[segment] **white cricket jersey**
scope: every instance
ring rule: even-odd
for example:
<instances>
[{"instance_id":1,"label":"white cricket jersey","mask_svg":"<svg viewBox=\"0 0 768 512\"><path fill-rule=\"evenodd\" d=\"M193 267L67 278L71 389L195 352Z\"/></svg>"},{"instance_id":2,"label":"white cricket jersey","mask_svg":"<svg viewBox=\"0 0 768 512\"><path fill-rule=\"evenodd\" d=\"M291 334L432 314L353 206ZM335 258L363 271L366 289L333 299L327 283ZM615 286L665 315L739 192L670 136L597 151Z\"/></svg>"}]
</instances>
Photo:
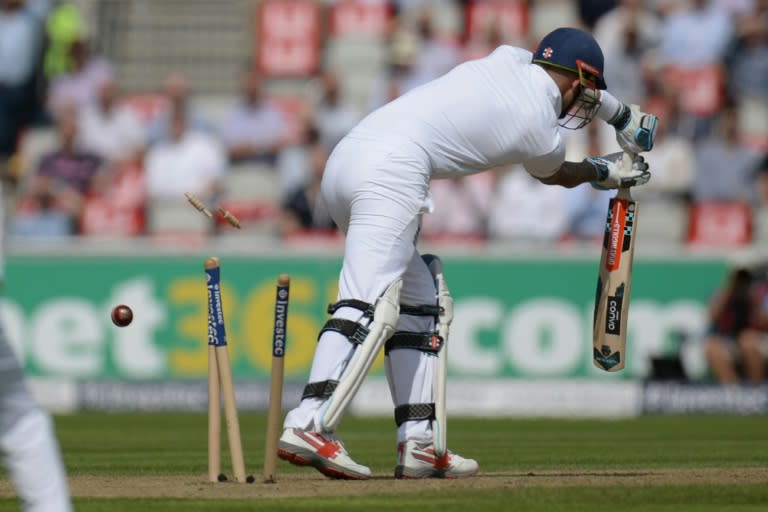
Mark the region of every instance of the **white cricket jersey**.
<instances>
[{"instance_id":1,"label":"white cricket jersey","mask_svg":"<svg viewBox=\"0 0 768 512\"><path fill-rule=\"evenodd\" d=\"M391 146L394 151L424 158L425 170L433 178L452 177L521 162L532 175L543 177L552 175L565 159L565 148L559 132L558 117L561 110L561 95L555 83L542 68L531 63L532 55L529 51L509 46L501 46L486 57L461 64L445 75L413 90L368 115L349 133L349 139L373 141L379 146Z\"/></svg>"}]
</instances>

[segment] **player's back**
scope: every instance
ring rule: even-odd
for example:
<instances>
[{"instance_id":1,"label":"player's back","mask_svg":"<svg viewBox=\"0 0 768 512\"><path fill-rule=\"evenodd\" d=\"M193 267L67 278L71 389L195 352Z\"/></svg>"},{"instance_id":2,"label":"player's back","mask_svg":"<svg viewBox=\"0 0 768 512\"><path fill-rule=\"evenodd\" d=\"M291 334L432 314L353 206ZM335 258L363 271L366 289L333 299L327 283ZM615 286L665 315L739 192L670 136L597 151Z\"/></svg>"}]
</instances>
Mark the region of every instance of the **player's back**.
<instances>
[{"instance_id":1,"label":"player's back","mask_svg":"<svg viewBox=\"0 0 768 512\"><path fill-rule=\"evenodd\" d=\"M442 77L415 89L370 114L349 134L352 139L374 140L379 144L390 142L394 148L405 150L412 144L419 146L428 157L430 170L435 177L471 173L511 163L519 163L554 150L559 141L557 118L560 106L560 94L554 82L543 69L531 64L531 52L510 46L501 46L488 56L461 64Z\"/></svg>"}]
</instances>

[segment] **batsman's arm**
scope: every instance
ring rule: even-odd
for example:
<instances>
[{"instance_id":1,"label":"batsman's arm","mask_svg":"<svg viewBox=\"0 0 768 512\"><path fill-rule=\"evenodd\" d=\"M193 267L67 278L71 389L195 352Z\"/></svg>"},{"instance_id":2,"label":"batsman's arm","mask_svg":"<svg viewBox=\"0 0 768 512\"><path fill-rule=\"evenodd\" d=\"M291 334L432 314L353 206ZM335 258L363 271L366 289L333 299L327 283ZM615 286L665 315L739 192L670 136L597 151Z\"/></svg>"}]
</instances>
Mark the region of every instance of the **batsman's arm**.
<instances>
[{"instance_id":1,"label":"batsman's arm","mask_svg":"<svg viewBox=\"0 0 768 512\"><path fill-rule=\"evenodd\" d=\"M555 173L547 177L537 177L538 180L547 185L559 185L568 188L572 188L581 184L595 181L596 177L596 171L594 166L585 160L581 162L573 162L565 161Z\"/></svg>"},{"instance_id":2,"label":"batsman's arm","mask_svg":"<svg viewBox=\"0 0 768 512\"><path fill-rule=\"evenodd\" d=\"M544 184L559 185L570 188L589 181L596 188L601 189L624 188L645 184L651 176L647 165L642 156L626 154L622 152L588 158L581 162L564 162L554 174L546 178L538 177Z\"/></svg>"}]
</instances>

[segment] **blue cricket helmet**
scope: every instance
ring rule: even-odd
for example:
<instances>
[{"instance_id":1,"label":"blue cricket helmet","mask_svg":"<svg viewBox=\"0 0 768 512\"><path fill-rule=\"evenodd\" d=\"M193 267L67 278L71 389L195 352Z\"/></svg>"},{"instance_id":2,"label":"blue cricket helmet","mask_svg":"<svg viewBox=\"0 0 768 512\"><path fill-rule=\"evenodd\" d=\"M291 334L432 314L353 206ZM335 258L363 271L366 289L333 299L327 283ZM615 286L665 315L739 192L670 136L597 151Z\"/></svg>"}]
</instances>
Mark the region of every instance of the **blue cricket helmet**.
<instances>
[{"instance_id":1,"label":"blue cricket helmet","mask_svg":"<svg viewBox=\"0 0 768 512\"><path fill-rule=\"evenodd\" d=\"M542 39L534 53L533 62L542 65L563 69L578 74L584 86L603 90L607 88L603 75L604 69L604 55L599 45L592 35L580 29L568 27L562 27L551 32Z\"/></svg>"}]
</instances>

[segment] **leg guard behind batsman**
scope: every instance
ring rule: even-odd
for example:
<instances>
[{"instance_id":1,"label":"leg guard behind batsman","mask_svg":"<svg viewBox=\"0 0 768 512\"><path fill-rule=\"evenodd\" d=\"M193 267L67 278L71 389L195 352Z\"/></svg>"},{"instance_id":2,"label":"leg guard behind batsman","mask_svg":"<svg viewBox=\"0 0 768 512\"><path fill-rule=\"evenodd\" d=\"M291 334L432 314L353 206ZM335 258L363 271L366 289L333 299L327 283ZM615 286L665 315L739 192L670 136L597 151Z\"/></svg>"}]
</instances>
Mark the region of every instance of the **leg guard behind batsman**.
<instances>
[{"instance_id":1,"label":"leg guard behind batsman","mask_svg":"<svg viewBox=\"0 0 768 512\"><path fill-rule=\"evenodd\" d=\"M410 330L397 331L387 343L385 353L388 357L391 352L401 350L418 351L431 357L424 358L412 353L398 358L398 374L412 373L412 379L409 403L401 403L404 395L396 392L402 378L396 378L392 358L387 357L387 369L390 386L396 404L395 413L395 420L399 428L405 421L417 421L430 420L435 447L439 457L446 452L446 394L447 358L446 345L449 327L453 314L452 299L443 278L442 261L435 255L425 255L421 258L435 281L427 286L431 289L426 295L432 297L430 303L416 306L401 306L401 313L405 316L401 321L401 326ZM417 403L411 400L422 397ZM421 386L422 392L415 389ZM424 296L423 290L419 295Z\"/></svg>"},{"instance_id":2,"label":"leg guard behind batsman","mask_svg":"<svg viewBox=\"0 0 768 512\"><path fill-rule=\"evenodd\" d=\"M443 457L447 450L447 423L446 400L447 374L447 344L449 335L450 325L453 319L453 300L448 289L444 276L442 261L436 255L423 255L424 260L427 264L434 279L437 293L437 300L440 310L437 322L437 334L443 340L444 346L438 354L438 365L435 374L434 390L435 408L435 419L433 423L434 447L435 452L438 457Z\"/></svg>"},{"instance_id":3,"label":"leg guard behind batsman","mask_svg":"<svg viewBox=\"0 0 768 512\"><path fill-rule=\"evenodd\" d=\"M413 265L412 280L407 282L415 287L403 289L403 300L409 302L417 300L422 304L417 306L401 305L401 319L397 331L385 344L387 374L395 405L395 420L398 426L398 461L395 471L395 478L461 478L474 475L478 470L478 462L460 456L447 450L446 439L446 369L448 327L452 318L452 301L444 279L440 260L436 256L426 255Z\"/></svg>"}]
</instances>

